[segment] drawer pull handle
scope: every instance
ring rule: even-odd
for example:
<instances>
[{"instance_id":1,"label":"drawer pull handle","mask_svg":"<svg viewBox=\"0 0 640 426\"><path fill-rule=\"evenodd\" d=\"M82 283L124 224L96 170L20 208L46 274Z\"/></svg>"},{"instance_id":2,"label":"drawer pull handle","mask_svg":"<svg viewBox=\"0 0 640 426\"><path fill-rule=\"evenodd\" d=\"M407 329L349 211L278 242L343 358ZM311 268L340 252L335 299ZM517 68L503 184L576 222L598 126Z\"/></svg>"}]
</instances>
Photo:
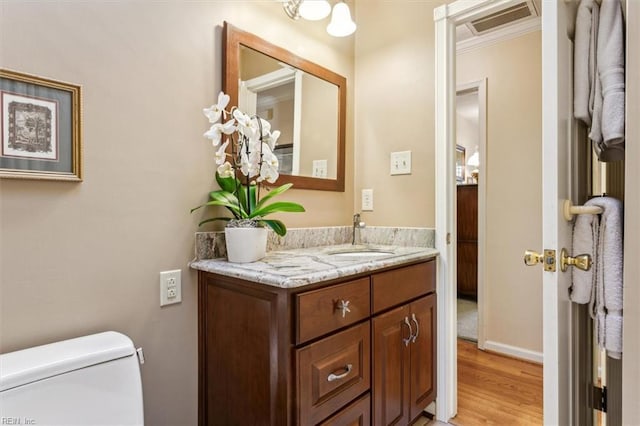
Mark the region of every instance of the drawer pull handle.
<instances>
[{"instance_id":1,"label":"drawer pull handle","mask_svg":"<svg viewBox=\"0 0 640 426\"><path fill-rule=\"evenodd\" d=\"M347 364L345 368L345 372L340 374L330 373L326 381L330 382L342 379L346 377L351 372L353 367L352 364Z\"/></svg>"},{"instance_id":2,"label":"drawer pull handle","mask_svg":"<svg viewBox=\"0 0 640 426\"><path fill-rule=\"evenodd\" d=\"M403 338L403 341L406 347L412 341L413 337L413 333L411 325L409 322L409 321L408 317L405 317L404 322L404 324L408 326L409 330L409 337L407 338Z\"/></svg>"},{"instance_id":3,"label":"drawer pull handle","mask_svg":"<svg viewBox=\"0 0 640 426\"><path fill-rule=\"evenodd\" d=\"M342 315L342 319L346 317L346 313L350 313L351 311L349 308L350 301L340 300L336 306L336 310L341 310Z\"/></svg>"},{"instance_id":4,"label":"drawer pull handle","mask_svg":"<svg viewBox=\"0 0 640 426\"><path fill-rule=\"evenodd\" d=\"M412 339L412 342L415 343L417 338L419 334L419 324L416 318L415 313L413 313L411 318L412 320L415 324L416 328L416 332Z\"/></svg>"}]
</instances>

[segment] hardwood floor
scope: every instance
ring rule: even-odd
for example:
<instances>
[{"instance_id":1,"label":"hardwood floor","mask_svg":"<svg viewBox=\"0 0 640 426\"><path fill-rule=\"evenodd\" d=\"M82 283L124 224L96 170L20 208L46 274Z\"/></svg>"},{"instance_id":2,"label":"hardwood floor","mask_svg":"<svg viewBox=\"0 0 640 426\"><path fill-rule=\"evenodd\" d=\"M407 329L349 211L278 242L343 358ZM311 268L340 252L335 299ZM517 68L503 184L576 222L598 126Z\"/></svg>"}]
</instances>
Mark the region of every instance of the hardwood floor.
<instances>
[{"instance_id":1,"label":"hardwood floor","mask_svg":"<svg viewBox=\"0 0 640 426\"><path fill-rule=\"evenodd\" d=\"M542 384L543 370L541 365L533 363L478 350L476 344L458 338L458 415L450 421L454 425L469 426L493 424L498 425L542 425Z\"/></svg>"}]
</instances>

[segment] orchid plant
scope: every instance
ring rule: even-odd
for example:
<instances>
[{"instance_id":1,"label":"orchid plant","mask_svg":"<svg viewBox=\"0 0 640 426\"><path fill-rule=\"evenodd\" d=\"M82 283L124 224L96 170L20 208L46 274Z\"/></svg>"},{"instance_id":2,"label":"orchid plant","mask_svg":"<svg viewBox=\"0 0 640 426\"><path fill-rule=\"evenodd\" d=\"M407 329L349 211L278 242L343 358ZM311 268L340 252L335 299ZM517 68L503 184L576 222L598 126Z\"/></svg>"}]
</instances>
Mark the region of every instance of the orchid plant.
<instances>
[{"instance_id":1,"label":"orchid plant","mask_svg":"<svg viewBox=\"0 0 640 426\"><path fill-rule=\"evenodd\" d=\"M216 148L215 159L217 167L216 180L221 189L210 193L210 201L191 210L192 212L204 206L223 206L231 212L233 217L216 217L204 220L199 225L218 220L230 222L226 226L268 226L281 236L286 235L286 227L281 220L263 219L267 215L278 212L305 212L302 205L292 202L273 202L267 204L272 198L288 190L293 184L287 184L271 189L261 198L261 192L264 182L272 184L279 178L278 168L279 164L274 151L280 132L276 130L272 131L269 122L257 116L249 116L236 107L226 110L231 97L220 91L217 103L208 108L203 109L204 114L212 125L204 134Z\"/></svg>"}]
</instances>

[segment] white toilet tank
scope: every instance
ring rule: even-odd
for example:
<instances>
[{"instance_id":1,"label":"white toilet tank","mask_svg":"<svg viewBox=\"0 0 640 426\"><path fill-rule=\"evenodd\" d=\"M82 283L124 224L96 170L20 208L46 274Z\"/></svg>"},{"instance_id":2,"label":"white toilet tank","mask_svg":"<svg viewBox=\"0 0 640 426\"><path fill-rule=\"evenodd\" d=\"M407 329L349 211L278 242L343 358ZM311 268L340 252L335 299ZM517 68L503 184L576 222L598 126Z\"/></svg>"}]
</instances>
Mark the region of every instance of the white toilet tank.
<instances>
[{"instance_id":1,"label":"white toilet tank","mask_svg":"<svg viewBox=\"0 0 640 426\"><path fill-rule=\"evenodd\" d=\"M0 355L0 424L41 425L144 425L142 389L138 358L132 342L126 335L110 331Z\"/></svg>"}]
</instances>

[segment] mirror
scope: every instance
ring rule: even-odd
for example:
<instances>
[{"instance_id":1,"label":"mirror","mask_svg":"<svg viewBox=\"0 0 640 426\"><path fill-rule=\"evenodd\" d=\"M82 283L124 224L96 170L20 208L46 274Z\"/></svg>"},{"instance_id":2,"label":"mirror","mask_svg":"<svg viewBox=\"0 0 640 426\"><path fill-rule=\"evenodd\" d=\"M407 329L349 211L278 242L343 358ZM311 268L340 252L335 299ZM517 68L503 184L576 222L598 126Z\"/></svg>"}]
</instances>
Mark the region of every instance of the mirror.
<instances>
[{"instance_id":1,"label":"mirror","mask_svg":"<svg viewBox=\"0 0 640 426\"><path fill-rule=\"evenodd\" d=\"M346 79L339 75L321 66L301 58L254 35L240 30L225 22L223 32L223 42L225 59L223 73L223 89L231 98L230 105L236 105L247 114L256 114L270 122L273 128L282 131L275 152L279 160L280 177L275 184L293 183L295 188L337 191L344 191L345 124L346 110Z\"/></svg>"}]
</instances>

